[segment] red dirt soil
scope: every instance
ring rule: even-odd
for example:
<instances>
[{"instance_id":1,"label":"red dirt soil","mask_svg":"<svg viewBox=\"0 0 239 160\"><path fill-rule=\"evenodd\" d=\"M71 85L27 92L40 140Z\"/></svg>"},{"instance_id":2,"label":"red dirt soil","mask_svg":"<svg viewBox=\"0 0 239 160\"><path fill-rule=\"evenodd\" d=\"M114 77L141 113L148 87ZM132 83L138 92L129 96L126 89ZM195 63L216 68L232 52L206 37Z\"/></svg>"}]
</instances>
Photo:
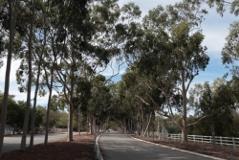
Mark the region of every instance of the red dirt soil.
<instances>
[{"instance_id":1,"label":"red dirt soil","mask_svg":"<svg viewBox=\"0 0 239 160\"><path fill-rule=\"evenodd\" d=\"M69 143L70 142L63 142L65 141L60 142L50 143L47 145L38 145L34 146L31 150L30 148L25 151L14 151L7 153L3 154L0 158L0 160L93 160L95 159L94 144L94 137L95 136L83 134L85 135L76 136L74 137L74 141Z\"/></svg>"},{"instance_id":2,"label":"red dirt soil","mask_svg":"<svg viewBox=\"0 0 239 160\"><path fill-rule=\"evenodd\" d=\"M216 145L201 143L196 143L190 142L184 143L177 141L169 141L163 140L165 141L159 140L153 140L153 138L149 138L135 137L137 138L155 143L182 149L191 151L208 155L226 159L235 160L239 160L239 148L235 148L224 146Z\"/></svg>"}]
</instances>

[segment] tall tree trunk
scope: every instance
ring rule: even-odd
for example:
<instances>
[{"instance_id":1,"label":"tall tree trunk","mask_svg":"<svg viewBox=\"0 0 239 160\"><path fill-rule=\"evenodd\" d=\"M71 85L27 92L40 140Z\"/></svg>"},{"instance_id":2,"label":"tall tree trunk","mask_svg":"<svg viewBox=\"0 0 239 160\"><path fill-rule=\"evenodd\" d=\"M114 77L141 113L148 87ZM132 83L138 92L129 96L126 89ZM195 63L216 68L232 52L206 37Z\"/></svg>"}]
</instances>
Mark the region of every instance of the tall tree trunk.
<instances>
[{"instance_id":1,"label":"tall tree trunk","mask_svg":"<svg viewBox=\"0 0 239 160\"><path fill-rule=\"evenodd\" d=\"M72 142L73 140L73 108L72 104L70 104L69 109L68 124L68 142Z\"/></svg>"},{"instance_id":2,"label":"tall tree trunk","mask_svg":"<svg viewBox=\"0 0 239 160\"><path fill-rule=\"evenodd\" d=\"M77 127L79 135L80 135L81 122L80 118L81 118L80 106L79 104L77 109L78 111L77 116L78 120L77 123L78 123Z\"/></svg>"},{"instance_id":3,"label":"tall tree trunk","mask_svg":"<svg viewBox=\"0 0 239 160\"><path fill-rule=\"evenodd\" d=\"M144 132L143 137L144 137L147 132L151 121L152 113L153 112L151 112L149 117L147 125Z\"/></svg>"},{"instance_id":4,"label":"tall tree trunk","mask_svg":"<svg viewBox=\"0 0 239 160\"><path fill-rule=\"evenodd\" d=\"M91 130L92 132L91 127L91 120L89 114L87 114L87 118L88 132L89 134L93 134L92 133Z\"/></svg>"},{"instance_id":5,"label":"tall tree trunk","mask_svg":"<svg viewBox=\"0 0 239 160\"><path fill-rule=\"evenodd\" d=\"M105 122L105 127L104 131L106 131L108 129L109 125L109 121L110 117L108 116L107 115L106 124Z\"/></svg>"},{"instance_id":6,"label":"tall tree trunk","mask_svg":"<svg viewBox=\"0 0 239 160\"><path fill-rule=\"evenodd\" d=\"M187 142L188 138L187 139L188 134L187 125L187 91L185 85L184 73L182 75L182 93L183 103L182 101L183 105L182 103L183 110L182 125L182 140L183 142Z\"/></svg>"},{"instance_id":7,"label":"tall tree trunk","mask_svg":"<svg viewBox=\"0 0 239 160\"><path fill-rule=\"evenodd\" d=\"M95 136L96 132L96 122L94 114L92 117L92 132Z\"/></svg>"},{"instance_id":8,"label":"tall tree trunk","mask_svg":"<svg viewBox=\"0 0 239 160\"><path fill-rule=\"evenodd\" d=\"M215 125L213 121L212 120L210 127L212 138L212 144L215 144L216 140L215 139Z\"/></svg>"},{"instance_id":9,"label":"tall tree trunk","mask_svg":"<svg viewBox=\"0 0 239 160\"><path fill-rule=\"evenodd\" d=\"M93 117L94 116L90 115L90 131L92 136L94 134L93 125Z\"/></svg>"},{"instance_id":10,"label":"tall tree trunk","mask_svg":"<svg viewBox=\"0 0 239 160\"><path fill-rule=\"evenodd\" d=\"M125 118L124 123L124 129L123 133L126 134L127 132L127 122Z\"/></svg>"},{"instance_id":11,"label":"tall tree trunk","mask_svg":"<svg viewBox=\"0 0 239 160\"><path fill-rule=\"evenodd\" d=\"M7 58L7 62L5 78L5 86L4 91L2 108L1 113L1 120L0 125L1 123L0 132L0 155L2 152L3 145L4 139L5 127L7 115L8 100L10 83L10 79L11 65L13 48L13 44L15 32L15 15L14 4L12 0L9 0L9 9L10 25L10 29L9 34L10 32L9 39L9 45Z\"/></svg>"},{"instance_id":12,"label":"tall tree trunk","mask_svg":"<svg viewBox=\"0 0 239 160\"><path fill-rule=\"evenodd\" d=\"M69 125L68 132L68 140L69 142L73 141L73 116L74 104L73 99L74 101L74 88L75 90L74 85L75 87L74 83L75 83L73 78L74 76L74 71L75 69L72 65L71 70L71 74L70 72L71 78L71 85L70 83L71 88L70 93L69 112L68 127Z\"/></svg>"},{"instance_id":13,"label":"tall tree trunk","mask_svg":"<svg viewBox=\"0 0 239 160\"><path fill-rule=\"evenodd\" d=\"M33 108L31 114L31 129L30 133L31 131L30 143L30 147L33 147L34 143L35 126L36 110L37 98L39 86L39 82L41 70L41 64L39 61L38 68L37 73L36 86L34 96L34 101ZM42 60L38 60L40 61Z\"/></svg>"},{"instance_id":14,"label":"tall tree trunk","mask_svg":"<svg viewBox=\"0 0 239 160\"><path fill-rule=\"evenodd\" d=\"M138 111L137 116L137 120L136 124L137 126L136 125L137 129L137 134L139 137L141 133L140 130L141 132L140 123L140 113Z\"/></svg>"},{"instance_id":15,"label":"tall tree trunk","mask_svg":"<svg viewBox=\"0 0 239 160\"><path fill-rule=\"evenodd\" d=\"M53 80L53 73L54 75L53 70L53 68L52 68L50 73L51 75L50 74L51 78L50 81L50 85L48 85L49 93L48 102L46 116L46 122L45 131L45 135L44 144L47 145L48 141L49 125L49 121L50 109L52 96Z\"/></svg>"},{"instance_id":16,"label":"tall tree trunk","mask_svg":"<svg viewBox=\"0 0 239 160\"><path fill-rule=\"evenodd\" d=\"M30 25L30 30L28 46L29 49L28 54L28 69L29 71L28 76L27 93L27 103L25 115L24 120L23 129L23 133L21 143L21 149L23 149L23 151L26 147L26 139L28 130L29 122L29 118L31 106L31 94L32 78L32 47L33 31L33 18L32 21Z\"/></svg>"},{"instance_id":17,"label":"tall tree trunk","mask_svg":"<svg viewBox=\"0 0 239 160\"><path fill-rule=\"evenodd\" d=\"M31 133L30 142L30 146L31 148L34 144L34 140L35 128L35 117L36 119L35 114L36 110L37 98L39 87L39 82L41 71L42 58L45 51L46 41L46 29L44 29L44 39L42 52L40 56L39 55L39 60L37 73L36 86L34 96L34 101L33 108L31 114ZM45 22L45 15L44 17L44 24Z\"/></svg>"},{"instance_id":18,"label":"tall tree trunk","mask_svg":"<svg viewBox=\"0 0 239 160\"><path fill-rule=\"evenodd\" d=\"M160 138L160 120L158 116L157 118L157 136L159 140Z\"/></svg>"},{"instance_id":19,"label":"tall tree trunk","mask_svg":"<svg viewBox=\"0 0 239 160\"><path fill-rule=\"evenodd\" d=\"M143 136L144 134L144 116L142 106L141 104L140 109L140 121L141 123L140 127L141 131L140 136Z\"/></svg>"}]
</instances>

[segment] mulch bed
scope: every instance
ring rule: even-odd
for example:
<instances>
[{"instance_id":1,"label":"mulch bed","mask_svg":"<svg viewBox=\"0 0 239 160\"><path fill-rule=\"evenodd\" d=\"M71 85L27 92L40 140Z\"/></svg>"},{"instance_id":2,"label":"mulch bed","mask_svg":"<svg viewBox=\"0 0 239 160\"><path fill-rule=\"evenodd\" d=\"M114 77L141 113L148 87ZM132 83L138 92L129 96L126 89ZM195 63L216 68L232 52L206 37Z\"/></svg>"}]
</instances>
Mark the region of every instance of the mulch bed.
<instances>
[{"instance_id":1,"label":"mulch bed","mask_svg":"<svg viewBox=\"0 0 239 160\"><path fill-rule=\"evenodd\" d=\"M94 137L95 136L83 134L85 135L76 136L74 137L74 141L69 143L70 142L63 142L65 141L60 142L50 143L47 145L37 145L30 149L30 148L25 151L16 151L10 152L3 154L0 158L0 160L95 160L94 143Z\"/></svg>"},{"instance_id":2,"label":"mulch bed","mask_svg":"<svg viewBox=\"0 0 239 160\"><path fill-rule=\"evenodd\" d=\"M137 138L148 141L156 143L173 147L191 151L208 155L226 159L235 160L239 160L239 148L236 148L224 146L216 145L201 143L195 143L191 142L183 143L178 141L154 140L152 138L148 138L136 137Z\"/></svg>"}]
</instances>

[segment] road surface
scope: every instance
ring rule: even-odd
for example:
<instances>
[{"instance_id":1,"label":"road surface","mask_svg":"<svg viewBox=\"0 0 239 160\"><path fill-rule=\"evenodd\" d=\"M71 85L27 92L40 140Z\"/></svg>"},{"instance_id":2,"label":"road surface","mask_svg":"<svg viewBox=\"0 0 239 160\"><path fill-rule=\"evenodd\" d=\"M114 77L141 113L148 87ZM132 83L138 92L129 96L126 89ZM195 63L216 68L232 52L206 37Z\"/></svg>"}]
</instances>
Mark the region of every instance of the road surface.
<instances>
[{"instance_id":1,"label":"road surface","mask_svg":"<svg viewBox=\"0 0 239 160\"><path fill-rule=\"evenodd\" d=\"M103 154L104 160L212 160L212 159L199 156L188 153L178 151L170 149L165 148L151 144L146 143L138 141L126 135L120 134L106 134L102 136L101 135L99 142L101 150Z\"/></svg>"},{"instance_id":2,"label":"road surface","mask_svg":"<svg viewBox=\"0 0 239 160\"><path fill-rule=\"evenodd\" d=\"M20 134L19 136L13 136L5 137L4 139L4 143L3 152L7 152L9 151L16 150L20 149L21 138ZM48 141L50 142L54 142L58 141L63 140L66 138L67 134L65 133L55 133L53 134L49 134L49 136ZM44 135L35 135L34 142L34 144L40 144L44 143ZM29 145L29 139L30 139L28 135L27 142Z\"/></svg>"}]
</instances>

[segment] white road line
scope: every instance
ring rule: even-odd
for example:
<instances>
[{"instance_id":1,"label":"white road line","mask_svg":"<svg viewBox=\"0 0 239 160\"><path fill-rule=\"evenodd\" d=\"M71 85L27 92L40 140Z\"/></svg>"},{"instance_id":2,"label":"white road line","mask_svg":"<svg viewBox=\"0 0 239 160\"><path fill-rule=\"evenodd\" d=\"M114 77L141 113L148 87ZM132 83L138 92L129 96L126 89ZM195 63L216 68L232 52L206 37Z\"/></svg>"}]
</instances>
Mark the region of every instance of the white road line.
<instances>
[{"instance_id":1,"label":"white road line","mask_svg":"<svg viewBox=\"0 0 239 160\"><path fill-rule=\"evenodd\" d=\"M173 147L170 147L165 145L154 143L147 141L142 140L131 136L131 138L135 139L135 140L150 144L158 146L169 149L178 151L187 153L203 157L208 158L210 158L216 160L227 160L225 159L224 159L216 157L203 154L199 153L186 150Z\"/></svg>"}]
</instances>

